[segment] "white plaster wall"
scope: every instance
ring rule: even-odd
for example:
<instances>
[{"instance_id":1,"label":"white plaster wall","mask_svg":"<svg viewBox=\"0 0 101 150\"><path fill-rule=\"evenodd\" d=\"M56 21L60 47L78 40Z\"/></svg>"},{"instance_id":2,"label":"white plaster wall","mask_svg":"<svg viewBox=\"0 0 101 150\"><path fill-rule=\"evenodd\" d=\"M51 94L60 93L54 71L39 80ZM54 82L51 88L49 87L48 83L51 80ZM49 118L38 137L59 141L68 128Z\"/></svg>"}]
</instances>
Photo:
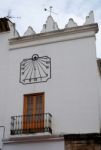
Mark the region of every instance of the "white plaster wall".
<instances>
[{"instance_id":1,"label":"white plaster wall","mask_svg":"<svg viewBox=\"0 0 101 150\"><path fill-rule=\"evenodd\" d=\"M95 37L88 37L90 38L85 38L68 41L40 45L38 46L28 47L15 50L8 50L8 45L2 44L2 52L0 56L0 63L2 70L1 82L0 87L2 93L0 94L1 108L0 119L6 127L6 137L8 137L10 133L10 123L12 115L22 115L23 111L23 96L24 94L41 92L45 92L45 112L48 112L52 114L52 126L53 134L82 133L99 132L99 120L98 103L97 78L97 72L95 48ZM52 78L45 83L31 84L27 85L23 85L19 83L20 63L24 58L30 58L33 54L37 54L40 56L49 56L51 59L51 64Z\"/></svg>"},{"instance_id":2,"label":"white plaster wall","mask_svg":"<svg viewBox=\"0 0 101 150\"><path fill-rule=\"evenodd\" d=\"M5 33L4 31L4 33L0 33L0 126L4 125L5 124L6 116L6 111L9 110L5 108L7 108L6 101L7 103L8 91L8 85L7 87L8 83L8 73L7 75L8 71L8 60L9 62L8 58L9 60L8 55L9 55L8 48L8 39L10 35L9 34L11 33L7 32Z\"/></svg>"},{"instance_id":3,"label":"white plaster wall","mask_svg":"<svg viewBox=\"0 0 101 150\"><path fill-rule=\"evenodd\" d=\"M64 142L62 141L58 141L60 142L44 142L40 143L42 142L38 143L29 143L15 144L8 144L6 145L5 143L4 148L4 150L64 150Z\"/></svg>"},{"instance_id":4,"label":"white plaster wall","mask_svg":"<svg viewBox=\"0 0 101 150\"><path fill-rule=\"evenodd\" d=\"M2 141L4 130L4 129L5 128L1 127L2 126L8 126L8 122L6 121L9 116L8 113L9 115L8 110L9 112L8 103L8 87L9 89L8 82L8 69L9 57L8 44L8 40L11 36L11 33L9 32L2 32L4 33L0 33L0 148L2 147Z\"/></svg>"}]
</instances>

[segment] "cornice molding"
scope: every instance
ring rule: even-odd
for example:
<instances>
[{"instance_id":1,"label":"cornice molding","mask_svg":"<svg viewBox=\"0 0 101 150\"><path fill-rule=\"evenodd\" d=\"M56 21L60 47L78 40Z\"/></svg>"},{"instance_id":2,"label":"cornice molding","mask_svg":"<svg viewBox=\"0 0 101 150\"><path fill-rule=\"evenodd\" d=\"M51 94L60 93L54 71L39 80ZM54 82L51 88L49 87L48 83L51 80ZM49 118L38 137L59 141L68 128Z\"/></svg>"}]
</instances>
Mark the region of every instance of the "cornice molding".
<instances>
[{"instance_id":1,"label":"cornice molding","mask_svg":"<svg viewBox=\"0 0 101 150\"><path fill-rule=\"evenodd\" d=\"M9 46L10 50L22 48L27 47L39 45L52 43L64 41L68 40L72 40L80 38L91 37L93 36L93 38L98 31L98 24L96 23L92 24L86 25L74 27L60 30L49 32L36 34L34 35L21 37L10 39L9 40Z\"/></svg>"}]
</instances>

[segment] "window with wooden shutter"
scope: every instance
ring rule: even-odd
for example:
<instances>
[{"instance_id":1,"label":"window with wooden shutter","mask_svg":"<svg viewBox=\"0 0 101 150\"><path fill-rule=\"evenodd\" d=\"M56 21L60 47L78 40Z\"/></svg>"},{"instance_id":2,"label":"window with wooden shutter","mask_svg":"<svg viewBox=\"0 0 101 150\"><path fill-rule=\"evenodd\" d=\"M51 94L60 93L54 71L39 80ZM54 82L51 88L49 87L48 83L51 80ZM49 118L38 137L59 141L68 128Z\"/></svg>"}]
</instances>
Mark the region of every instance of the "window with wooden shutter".
<instances>
[{"instance_id":1,"label":"window with wooden shutter","mask_svg":"<svg viewBox=\"0 0 101 150\"><path fill-rule=\"evenodd\" d=\"M32 94L24 95L24 99L23 114L23 129L30 129L34 130L35 129L39 129L44 128L44 93L35 93L37 94Z\"/></svg>"}]
</instances>

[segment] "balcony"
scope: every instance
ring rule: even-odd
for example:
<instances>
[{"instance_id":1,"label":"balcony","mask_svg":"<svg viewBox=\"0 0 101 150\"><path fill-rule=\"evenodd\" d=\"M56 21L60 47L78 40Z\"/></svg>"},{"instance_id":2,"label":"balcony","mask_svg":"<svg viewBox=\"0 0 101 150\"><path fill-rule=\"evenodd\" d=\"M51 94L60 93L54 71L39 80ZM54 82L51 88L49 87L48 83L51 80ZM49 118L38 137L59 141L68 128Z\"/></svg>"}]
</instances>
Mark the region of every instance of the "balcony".
<instances>
[{"instance_id":1,"label":"balcony","mask_svg":"<svg viewBox=\"0 0 101 150\"><path fill-rule=\"evenodd\" d=\"M44 132L48 132L52 134L52 130L51 126L52 122L52 115L49 113L45 113L43 114L27 115L16 116L12 116L11 119L11 135L25 134L40 133Z\"/></svg>"}]
</instances>

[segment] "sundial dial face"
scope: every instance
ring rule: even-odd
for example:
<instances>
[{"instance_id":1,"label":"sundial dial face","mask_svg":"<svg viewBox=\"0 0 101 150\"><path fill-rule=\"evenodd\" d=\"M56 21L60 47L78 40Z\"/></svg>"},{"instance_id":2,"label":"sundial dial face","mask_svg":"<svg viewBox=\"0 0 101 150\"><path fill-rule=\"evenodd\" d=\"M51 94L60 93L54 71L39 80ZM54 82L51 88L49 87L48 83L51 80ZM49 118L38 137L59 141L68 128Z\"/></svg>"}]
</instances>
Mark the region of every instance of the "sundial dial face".
<instances>
[{"instance_id":1,"label":"sundial dial face","mask_svg":"<svg viewBox=\"0 0 101 150\"><path fill-rule=\"evenodd\" d=\"M23 59L23 60L20 64L20 83L25 84L30 84L34 83L45 82L49 79L51 78L51 58L50 58L47 56L38 57L40 56L38 54L34 54L33 56L32 54L32 57L27 59Z\"/></svg>"}]
</instances>

